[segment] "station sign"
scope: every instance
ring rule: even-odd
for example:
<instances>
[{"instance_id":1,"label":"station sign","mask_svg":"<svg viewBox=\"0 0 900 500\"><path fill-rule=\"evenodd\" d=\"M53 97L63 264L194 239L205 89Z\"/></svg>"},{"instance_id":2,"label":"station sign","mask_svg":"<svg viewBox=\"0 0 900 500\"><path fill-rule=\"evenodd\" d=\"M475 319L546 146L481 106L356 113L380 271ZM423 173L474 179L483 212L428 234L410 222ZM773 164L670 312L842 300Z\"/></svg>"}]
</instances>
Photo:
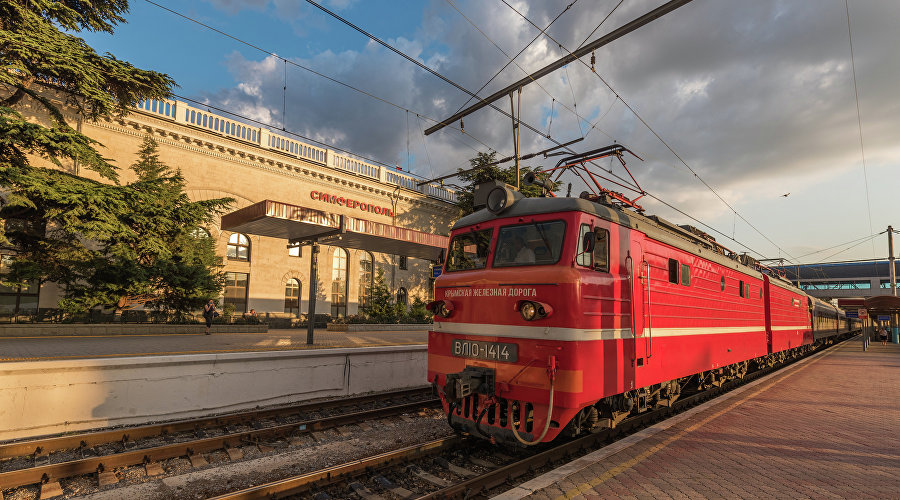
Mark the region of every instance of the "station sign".
<instances>
[{"instance_id":1,"label":"station sign","mask_svg":"<svg viewBox=\"0 0 900 500\"><path fill-rule=\"evenodd\" d=\"M858 312L854 311L847 311L846 313L846 317L852 319L858 319Z\"/></svg>"},{"instance_id":2,"label":"station sign","mask_svg":"<svg viewBox=\"0 0 900 500\"><path fill-rule=\"evenodd\" d=\"M439 266L432 266L432 278L436 278L439 277L442 273L442 266L437 265Z\"/></svg>"},{"instance_id":3,"label":"station sign","mask_svg":"<svg viewBox=\"0 0 900 500\"><path fill-rule=\"evenodd\" d=\"M867 319L868 317L867 309L863 308L859 308L857 312L859 319Z\"/></svg>"},{"instance_id":4,"label":"station sign","mask_svg":"<svg viewBox=\"0 0 900 500\"><path fill-rule=\"evenodd\" d=\"M878 315L877 318L878 321L888 321L890 320L890 316L888 315Z\"/></svg>"}]
</instances>

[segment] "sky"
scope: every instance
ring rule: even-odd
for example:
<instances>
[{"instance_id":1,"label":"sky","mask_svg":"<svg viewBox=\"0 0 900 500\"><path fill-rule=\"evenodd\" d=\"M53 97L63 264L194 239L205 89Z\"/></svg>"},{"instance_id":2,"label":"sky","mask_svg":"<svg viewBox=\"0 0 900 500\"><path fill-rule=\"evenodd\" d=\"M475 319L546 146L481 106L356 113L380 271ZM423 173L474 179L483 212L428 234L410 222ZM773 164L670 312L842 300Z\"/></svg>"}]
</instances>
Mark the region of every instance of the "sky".
<instances>
[{"instance_id":1,"label":"sky","mask_svg":"<svg viewBox=\"0 0 900 500\"><path fill-rule=\"evenodd\" d=\"M697 226L734 251L804 263L887 257L887 235L872 236L900 223L900 91L900 2L889 0L849 0L849 12L844 0L697 0L597 50L593 72L589 55L522 89L521 120L541 133L522 127L519 152L526 154L582 137L570 147L575 154L620 142L643 159L627 157L629 171L649 195L638 201L646 211L677 223ZM175 93L292 131L326 144L429 179L457 171L479 152L497 151L500 158L513 154L511 119L487 107L464 118L465 134L458 125L424 137L423 130L463 108L469 96L303 0L153 0L159 4L262 49L254 48L142 0L132 0L130 12L114 34L80 33L99 52L109 52L140 67L168 73L179 85ZM484 97L664 3L660 0L325 0L322 5L469 91ZM551 168L560 157L524 161L527 166ZM564 177L575 195L587 188L576 178ZM622 167L603 162L617 176L628 177ZM496 104L508 112L509 98Z\"/></svg>"}]
</instances>

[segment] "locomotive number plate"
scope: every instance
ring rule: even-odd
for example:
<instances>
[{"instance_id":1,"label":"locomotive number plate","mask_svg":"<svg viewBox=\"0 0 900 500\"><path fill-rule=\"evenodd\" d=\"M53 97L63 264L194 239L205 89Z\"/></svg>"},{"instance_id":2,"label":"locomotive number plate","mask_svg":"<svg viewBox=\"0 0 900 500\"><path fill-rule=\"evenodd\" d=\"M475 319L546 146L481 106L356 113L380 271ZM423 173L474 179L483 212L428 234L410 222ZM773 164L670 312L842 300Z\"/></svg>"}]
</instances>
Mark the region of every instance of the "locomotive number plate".
<instances>
[{"instance_id":1,"label":"locomotive number plate","mask_svg":"<svg viewBox=\"0 0 900 500\"><path fill-rule=\"evenodd\" d=\"M452 347L454 356L473 359L507 362L517 362L517 345L510 343L501 343L477 341L454 339Z\"/></svg>"}]
</instances>

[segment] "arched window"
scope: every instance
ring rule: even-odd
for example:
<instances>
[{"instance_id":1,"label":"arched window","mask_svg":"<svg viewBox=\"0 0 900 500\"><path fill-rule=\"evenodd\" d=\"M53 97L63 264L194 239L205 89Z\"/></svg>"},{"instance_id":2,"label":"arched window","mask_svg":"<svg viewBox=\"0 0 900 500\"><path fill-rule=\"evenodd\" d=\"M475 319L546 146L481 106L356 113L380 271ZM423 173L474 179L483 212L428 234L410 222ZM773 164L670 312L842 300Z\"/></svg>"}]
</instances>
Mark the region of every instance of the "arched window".
<instances>
[{"instance_id":1,"label":"arched window","mask_svg":"<svg viewBox=\"0 0 900 500\"><path fill-rule=\"evenodd\" d=\"M333 258L332 271L331 317L342 317L347 315L347 251L342 248L336 248Z\"/></svg>"},{"instance_id":2,"label":"arched window","mask_svg":"<svg viewBox=\"0 0 900 500\"><path fill-rule=\"evenodd\" d=\"M289 279L285 286L285 295L284 312L290 314L294 317L299 317L300 311L300 299L302 288L300 281L296 279Z\"/></svg>"},{"instance_id":3,"label":"arched window","mask_svg":"<svg viewBox=\"0 0 900 500\"><path fill-rule=\"evenodd\" d=\"M235 233L230 236L226 251L227 258L235 260L241 260L248 261L250 258L250 240L246 235L239 233Z\"/></svg>"},{"instance_id":4,"label":"arched window","mask_svg":"<svg viewBox=\"0 0 900 500\"><path fill-rule=\"evenodd\" d=\"M408 294L407 290L402 286L397 293L397 304L402 305L404 310L406 309L408 302Z\"/></svg>"},{"instance_id":5,"label":"arched window","mask_svg":"<svg viewBox=\"0 0 900 500\"><path fill-rule=\"evenodd\" d=\"M360 309L366 307L370 302L372 294L372 290L374 285L374 269L373 264L374 260L372 255L369 251L364 251L360 260L360 267L359 272L360 276L359 287L358 304Z\"/></svg>"}]
</instances>

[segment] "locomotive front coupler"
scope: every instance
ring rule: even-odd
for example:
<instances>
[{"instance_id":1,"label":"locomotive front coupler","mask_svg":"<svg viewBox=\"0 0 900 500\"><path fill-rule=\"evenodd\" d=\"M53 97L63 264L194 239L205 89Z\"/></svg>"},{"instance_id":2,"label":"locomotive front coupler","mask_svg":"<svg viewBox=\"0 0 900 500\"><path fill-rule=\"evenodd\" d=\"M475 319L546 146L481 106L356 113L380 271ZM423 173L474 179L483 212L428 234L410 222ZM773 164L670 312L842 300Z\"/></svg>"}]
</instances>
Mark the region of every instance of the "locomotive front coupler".
<instances>
[{"instance_id":1,"label":"locomotive front coupler","mask_svg":"<svg viewBox=\"0 0 900 500\"><path fill-rule=\"evenodd\" d=\"M458 402L467 397L473 394L484 394L488 396L493 396L495 392L496 371L491 368L472 366L467 366L463 371L456 373L446 375L446 382L444 386L443 391L449 402Z\"/></svg>"}]
</instances>

